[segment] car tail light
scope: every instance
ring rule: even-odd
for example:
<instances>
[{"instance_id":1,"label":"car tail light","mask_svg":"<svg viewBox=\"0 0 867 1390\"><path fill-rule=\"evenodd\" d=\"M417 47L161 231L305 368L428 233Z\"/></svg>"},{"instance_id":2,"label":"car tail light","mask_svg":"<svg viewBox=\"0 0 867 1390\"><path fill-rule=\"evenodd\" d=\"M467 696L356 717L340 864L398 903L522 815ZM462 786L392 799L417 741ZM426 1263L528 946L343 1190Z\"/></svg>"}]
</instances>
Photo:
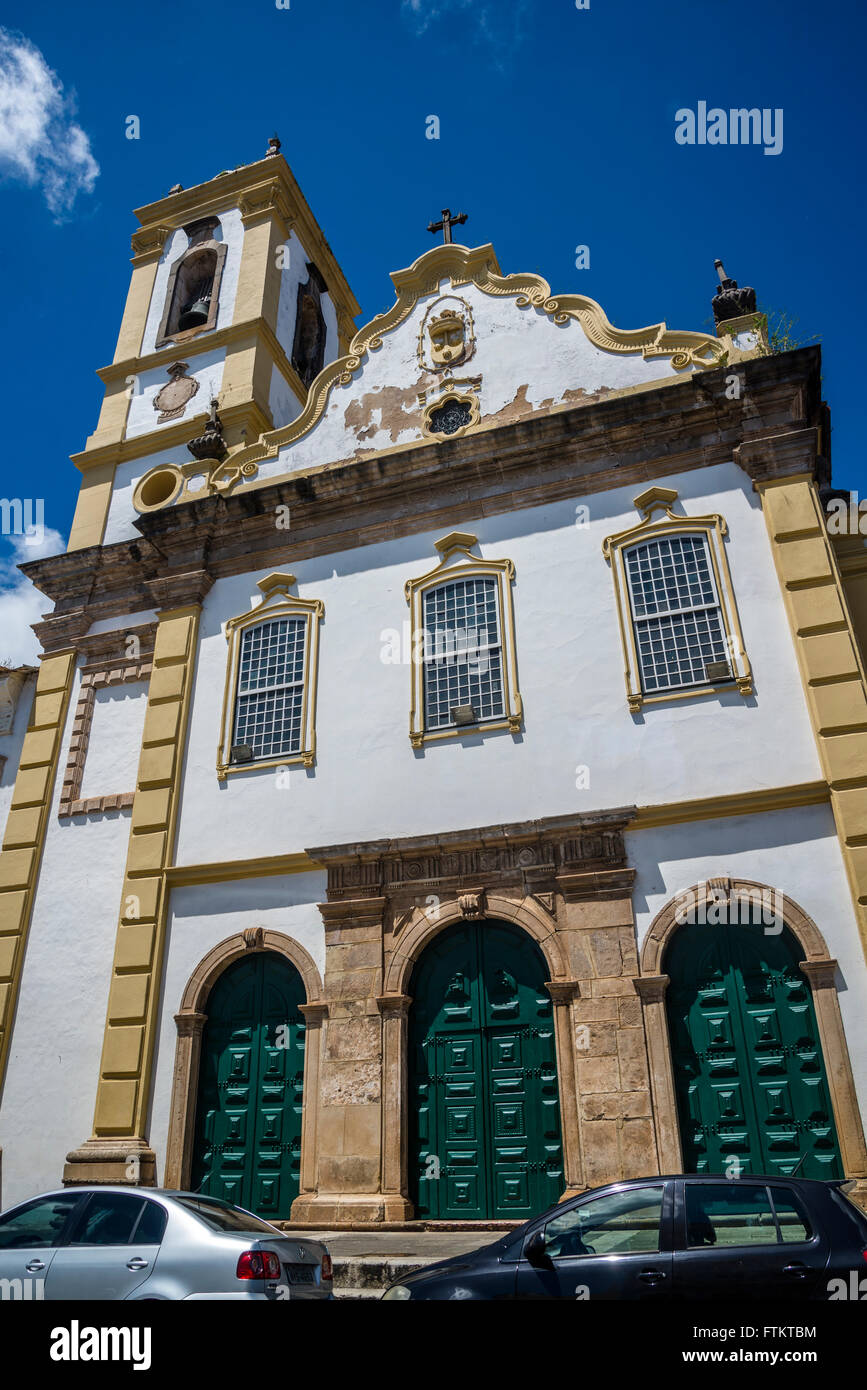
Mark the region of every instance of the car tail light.
<instances>
[{"instance_id":1,"label":"car tail light","mask_svg":"<svg viewBox=\"0 0 867 1390\"><path fill-rule=\"evenodd\" d=\"M280 1261L276 1253L269 1251L245 1251L239 1258L236 1273L236 1278L262 1280L279 1278L281 1271Z\"/></svg>"},{"instance_id":2,"label":"car tail light","mask_svg":"<svg viewBox=\"0 0 867 1390\"><path fill-rule=\"evenodd\" d=\"M328 1251L325 1251L322 1257L321 1264L321 1277L322 1281L331 1281L333 1278L333 1269L331 1256ZM864 1256L867 1257L867 1251Z\"/></svg>"}]
</instances>

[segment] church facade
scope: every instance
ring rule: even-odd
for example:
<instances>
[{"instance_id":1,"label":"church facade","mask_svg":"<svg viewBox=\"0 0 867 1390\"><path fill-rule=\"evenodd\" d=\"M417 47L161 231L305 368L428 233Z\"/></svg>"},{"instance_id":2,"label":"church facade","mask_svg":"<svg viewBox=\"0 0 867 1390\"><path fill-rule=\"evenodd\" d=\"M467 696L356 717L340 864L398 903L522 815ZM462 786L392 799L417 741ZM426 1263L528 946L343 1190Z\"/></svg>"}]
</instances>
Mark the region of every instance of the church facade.
<instances>
[{"instance_id":1,"label":"church facade","mask_svg":"<svg viewBox=\"0 0 867 1390\"><path fill-rule=\"evenodd\" d=\"M0 852L0 1138L4 1206L61 1182L149 1183L212 1192L274 1219L307 1224L522 1220L568 1193L618 1178L681 1171L867 1177L863 1116L867 1096L867 691L861 642L867 629L867 558L861 537L828 535L829 429L816 347L772 354L752 297L721 273L714 333L614 326L591 298L555 293L538 274L502 274L493 248L443 241L393 276L394 304L360 330L356 300L275 142L266 158L138 209L131 284L97 429L75 460L83 479L67 553L23 567L46 598L40 665Z\"/></svg>"}]
</instances>

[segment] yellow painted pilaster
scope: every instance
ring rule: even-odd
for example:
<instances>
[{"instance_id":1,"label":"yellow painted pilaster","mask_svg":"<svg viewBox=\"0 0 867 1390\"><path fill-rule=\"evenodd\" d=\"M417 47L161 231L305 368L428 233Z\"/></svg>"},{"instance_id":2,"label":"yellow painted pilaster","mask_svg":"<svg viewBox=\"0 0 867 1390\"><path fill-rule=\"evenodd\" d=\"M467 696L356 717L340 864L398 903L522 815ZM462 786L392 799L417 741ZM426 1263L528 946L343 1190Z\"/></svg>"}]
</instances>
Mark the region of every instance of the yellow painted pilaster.
<instances>
[{"instance_id":1,"label":"yellow painted pilaster","mask_svg":"<svg viewBox=\"0 0 867 1390\"><path fill-rule=\"evenodd\" d=\"M754 484L761 499L823 771L831 790L831 801L864 950L867 958L867 679L837 561L812 475L806 473Z\"/></svg>"},{"instance_id":2,"label":"yellow painted pilaster","mask_svg":"<svg viewBox=\"0 0 867 1390\"><path fill-rule=\"evenodd\" d=\"M163 964L168 905L165 871L172 862L180 794L180 771L184 754L196 652L200 604L161 612L157 630L120 910L95 1110L93 1138L69 1155L63 1177L66 1182L153 1181L154 1158L147 1145L146 1128Z\"/></svg>"},{"instance_id":3,"label":"yellow painted pilaster","mask_svg":"<svg viewBox=\"0 0 867 1390\"><path fill-rule=\"evenodd\" d=\"M71 650L44 657L38 674L33 709L24 742L0 858L0 1089L3 1083L34 900L57 769L59 751L75 665L75 653Z\"/></svg>"}]
</instances>

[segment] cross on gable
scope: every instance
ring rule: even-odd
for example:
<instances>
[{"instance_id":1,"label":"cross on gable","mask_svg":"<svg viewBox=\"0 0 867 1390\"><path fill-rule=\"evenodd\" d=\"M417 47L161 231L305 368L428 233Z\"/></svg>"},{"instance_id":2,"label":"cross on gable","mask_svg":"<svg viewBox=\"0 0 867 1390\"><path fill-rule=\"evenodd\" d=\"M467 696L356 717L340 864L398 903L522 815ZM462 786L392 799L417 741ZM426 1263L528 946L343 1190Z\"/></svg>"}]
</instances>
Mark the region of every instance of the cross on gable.
<instances>
[{"instance_id":1,"label":"cross on gable","mask_svg":"<svg viewBox=\"0 0 867 1390\"><path fill-rule=\"evenodd\" d=\"M444 244L452 244L451 228L455 225L463 225L468 219L468 214L460 213L453 216L448 208L441 211L441 221L433 222L428 225L428 231L435 235L438 231L443 230Z\"/></svg>"}]
</instances>

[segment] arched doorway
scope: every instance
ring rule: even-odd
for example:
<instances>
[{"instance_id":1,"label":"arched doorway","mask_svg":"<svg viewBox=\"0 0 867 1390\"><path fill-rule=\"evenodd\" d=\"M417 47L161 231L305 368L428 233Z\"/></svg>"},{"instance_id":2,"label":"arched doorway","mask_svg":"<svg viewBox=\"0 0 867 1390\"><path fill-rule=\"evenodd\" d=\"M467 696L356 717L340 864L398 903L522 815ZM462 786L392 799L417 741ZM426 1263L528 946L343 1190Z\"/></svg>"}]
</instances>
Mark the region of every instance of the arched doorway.
<instances>
[{"instance_id":1,"label":"arched doorway","mask_svg":"<svg viewBox=\"0 0 867 1390\"><path fill-rule=\"evenodd\" d=\"M413 1000L409 1026L410 1182L416 1216L434 1219L525 1219L557 1201L563 1190L563 1161L552 1001L544 983L548 974L543 956L528 934L504 922L487 920L480 923L461 922L443 930L425 950L413 972L409 992Z\"/></svg>"},{"instance_id":2,"label":"arched doorway","mask_svg":"<svg viewBox=\"0 0 867 1390\"><path fill-rule=\"evenodd\" d=\"M722 923L685 925L674 934L662 963L669 980L666 1003L685 1171L786 1174L822 1179L844 1175L811 988L799 965L803 952L788 928L768 934L759 926Z\"/></svg>"},{"instance_id":3,"label":"arched doorway","mask_svg":"<svg viewBox=\"0 0 867 1390\"><path fill-rule=\"evenodd\" d=\"M289 1219L291 1203L299 1191L305 1028L299 1008L306 996L299 971L282 956L267 950L242 957L222 972L206 1002L207 1020L202 1039L191 1180L193 1190L228 1200L270 1219Z\"/></svg>"}]
</instances>

